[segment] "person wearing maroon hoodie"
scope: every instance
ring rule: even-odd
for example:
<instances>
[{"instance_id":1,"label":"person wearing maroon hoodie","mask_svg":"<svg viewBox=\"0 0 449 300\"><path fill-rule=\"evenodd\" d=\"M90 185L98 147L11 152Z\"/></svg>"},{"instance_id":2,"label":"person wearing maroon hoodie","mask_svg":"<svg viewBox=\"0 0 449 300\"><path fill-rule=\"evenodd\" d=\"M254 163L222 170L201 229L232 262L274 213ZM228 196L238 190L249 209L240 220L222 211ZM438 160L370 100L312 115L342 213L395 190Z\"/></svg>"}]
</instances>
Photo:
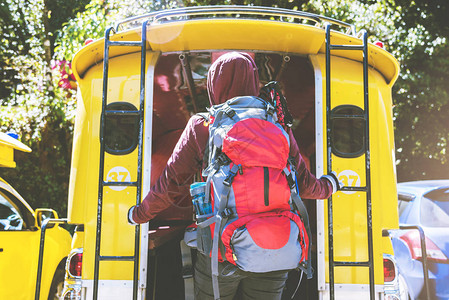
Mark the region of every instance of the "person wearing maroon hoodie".
<instances>
[{"instance_id":1,"label":"person wearing maroon hoodie","mask_svg":"<svg viewBox=\"0 0 449 300\"><path fill-rule=\"evenodd\" d=\"M209 135L207 124L202 116L195 115L190 118L162 174L140 205L131 207L128 213L128 222L133 225L145 223L154 218L161 212L173 205L184 202L186 197L190 198L189 189L195 174L204 167L203 158ZM230 52L219 57L211 66L208 72L207 83L210 105L216 105L238 96L259 96L259 79L257 67L251 56L246 53ZM251 273L240 271L233 265L227 262L220 262L219 268L220 274L225 273L227 274L219 277L220 299L281 299L287 276L289 271L280 271L265 273ZM338 182L334 176L325 175L318 180L307 168L305 162L299 152L297 143L290 130L290 154L294 159L298 173L298 184L301 197L311 199L325 199L338 189ZM195 299L214 299L210 265L210 258L198 252L195 267L194 277L195 287Z\"/></svg>"}]
</instances>

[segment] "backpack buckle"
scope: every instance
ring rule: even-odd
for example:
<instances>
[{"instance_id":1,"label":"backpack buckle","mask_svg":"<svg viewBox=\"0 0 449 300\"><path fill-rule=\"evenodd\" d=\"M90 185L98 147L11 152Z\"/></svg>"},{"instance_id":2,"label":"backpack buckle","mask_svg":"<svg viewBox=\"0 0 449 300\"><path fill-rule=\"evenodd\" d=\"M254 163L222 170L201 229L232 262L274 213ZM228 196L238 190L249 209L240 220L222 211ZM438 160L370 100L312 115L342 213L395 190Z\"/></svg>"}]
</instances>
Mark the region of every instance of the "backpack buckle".
<instances>
[{"instance_id":1,"label":"backpack buckle","mask_svg":"<svg viewBox=\"0 0 449 300\"><path fill-rule=\"evenodd\" d=\"M224 179L223 184L226 186L230 187L234 178L234 177L238 174L231 171L229 175Z\"/></svg>"},{"instance_id":2,"label":"backpack buckle","mask_svg":"<svg viewBox=\"0 0 449 300\"><path fill-rule=\"evenodd\" d=\"M230 106L226 105L223 109L224 113L229 117L232 119L235 115L236 113Z\"/></svg>"},{"instance_id":3,"label":"backpack buckle","mask_svg":"<svg viewBox=\"0 0 449 300\"><path fill-rule=\"evenodd\" d=\"M225 208L221 213L221 217L223 218L227 218L234 214L233 210L229 208Z\"/></svg>"},{"instance_id":4,"label":"backpack buckle","mask_svg":"<svg viewBox=\"0 0 449 300\"><path fill-rule=\"evenodd\" d=\"M223 166L224 165L228 165L231 161L226 154L222 152L222 153L219 154L216 160L218 163L218 164Z\"/></svg>"},{"instance_id":5,"label":"backpack buckle","mask_svg":"<svg viewBox=\"0 0 449 300\"><path fill-rule=\"evenodd\" d=\"M289 157L288 160L288 164L289 162L292 173L296 173L297 169L296 171L294 159L293 157Z\"/></svg>"},{"instance_id":6,"label":"backpack buckle","mask_svg":"<svg viewBox=\"0 0 449 300\"><path fill-rule=\"evenodd\" d=\"M234 178L237 174L237 173L241 173L242 175L242 169L241 165L234 165L230 171L229 175L224 179L223 183L225 186L230 187Z\"/></svg>"}]
</instances>

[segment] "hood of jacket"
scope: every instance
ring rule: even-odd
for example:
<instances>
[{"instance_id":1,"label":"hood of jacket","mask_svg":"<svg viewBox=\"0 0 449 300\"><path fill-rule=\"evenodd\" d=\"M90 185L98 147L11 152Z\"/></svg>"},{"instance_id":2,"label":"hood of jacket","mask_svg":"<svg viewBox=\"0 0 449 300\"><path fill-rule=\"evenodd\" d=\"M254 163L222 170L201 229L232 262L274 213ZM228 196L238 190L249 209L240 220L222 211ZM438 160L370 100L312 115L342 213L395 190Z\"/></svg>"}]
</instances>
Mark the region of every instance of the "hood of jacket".
<instances>
[{"instance_id":1,"label":"hood of jacket","mask_svg":"<svg viewBox=\"0 0 449 300\"><path fill-rule=\"evenodd\" d=\"M239 96L257 96L259 92L259 77L257 67L253 59L249 54L240 52L230 52L220 56L211 66L208 72L207 83L207 87L210 104L214 105L222 103L229 99Z\"/></svg>"}]
</instances>

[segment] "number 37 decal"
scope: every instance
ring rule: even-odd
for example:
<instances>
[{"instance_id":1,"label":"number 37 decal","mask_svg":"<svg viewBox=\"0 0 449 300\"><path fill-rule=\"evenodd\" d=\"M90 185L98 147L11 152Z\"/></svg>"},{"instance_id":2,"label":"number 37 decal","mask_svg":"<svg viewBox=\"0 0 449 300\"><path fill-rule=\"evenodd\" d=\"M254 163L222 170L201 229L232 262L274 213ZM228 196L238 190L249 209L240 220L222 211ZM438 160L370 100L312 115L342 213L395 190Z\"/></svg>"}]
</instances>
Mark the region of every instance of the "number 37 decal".
<instances>
[{"instance_id":1,"label":"number 37 decal","mask_svg":"<svg viewBox=\"0 0 449 300\"><path fill-rule=\"evenodd\" d=\"M108 175L107 173L106 181L111 182L127 182L131 181L131 179L130 172L125 168L120 166L116 166L109 170ZM109 186L112 190L119 191L123 190L127 187L125 186Z\"/></svg>"},{"instance_id":2,"label":"number 37 decal","mask_svg":"<svg viewBox=\"0 0 449 300\"><path fill-rule=\"evenodd\" d=\"M361 184L360 177L357 173L351 170L344 170L338 174L338 178L343 184L343 186L352 187L360 187ZM351 191L344 191L343 193L348 194L352 194L356 192Z\"/></svg>"}]
</instances>

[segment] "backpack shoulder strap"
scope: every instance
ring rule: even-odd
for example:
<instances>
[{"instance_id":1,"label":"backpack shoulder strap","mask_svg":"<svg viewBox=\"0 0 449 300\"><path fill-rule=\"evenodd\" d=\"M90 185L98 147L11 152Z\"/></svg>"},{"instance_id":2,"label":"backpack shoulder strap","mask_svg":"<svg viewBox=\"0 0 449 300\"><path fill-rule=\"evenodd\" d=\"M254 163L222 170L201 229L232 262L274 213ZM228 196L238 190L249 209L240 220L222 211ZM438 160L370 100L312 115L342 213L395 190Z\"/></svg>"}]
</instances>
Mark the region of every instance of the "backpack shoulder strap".
<instances>
[{"instance_id":1,"label":"backpack shoulder strap","mask_svg":"<svg viewBox=\"0 0 449 300\"><path fill-rule=\"evenodd\" d=\"M292 200L305 226L306 232L309 237L308 254L308 258L305 264L301 265L300 268L301 269L306 272L307 278L307 279L311 279L313 275L313 272L311 262L312 235L311 233L309 221L308 214L307 210L302 200L296 192L297 191L295 191L291 193Z\"/></svg>"},{"instance_id":2,"label":"backpack shoulder strap","mask_svg":"<svg viewBox=\"0 0 449 300\"><path fill-rule=\"evenodd\" d=\"M298 186L296 177L298 177L294 165L290 162L291 171L286 167L283 172L286 174L287 180L291 189L291 197L292 203L295 209L298 213L305 226L306 232L309 238L308 241L308 245L307 249L308 253L307 257L307 261L300 265L299 268L305 272L307 276L307 279L311 279L313 275L313 271L311 263L312 234L311 233L309 219L307 210L299 194Z\"/></svg>"}]
</instances>

